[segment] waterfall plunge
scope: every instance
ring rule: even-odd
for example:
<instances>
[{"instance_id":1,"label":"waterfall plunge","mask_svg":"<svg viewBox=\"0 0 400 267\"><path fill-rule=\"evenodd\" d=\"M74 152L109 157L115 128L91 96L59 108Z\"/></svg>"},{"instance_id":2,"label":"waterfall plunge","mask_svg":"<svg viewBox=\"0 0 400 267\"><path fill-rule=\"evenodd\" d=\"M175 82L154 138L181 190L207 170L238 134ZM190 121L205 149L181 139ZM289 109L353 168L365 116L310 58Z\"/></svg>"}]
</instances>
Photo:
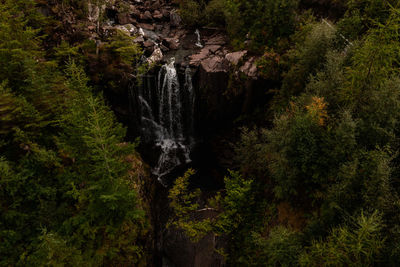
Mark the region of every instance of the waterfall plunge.
<instances>
[{"instance_id":1,"label":"waterfall plunge","mask_svg":"<svg viewBox=\"0 0 400 267\"><path fill-rule=\"evenodd\" d=\"M140 121L143 138L149 143L153 144L161 151L156 166L151 170L159 179L162 183L162 177L169 173L178 166L190 162L190 151L193 144L194 120L194 105L195 97L191 75L191 71L189 67L185 70L185 81L182 87L179 81L174 59L173 57L169 63L162 66L158 74L157 81L155 86L141 86L138 91L137 98L137 102L140 108Z\"/></svg>"}]
</instances>

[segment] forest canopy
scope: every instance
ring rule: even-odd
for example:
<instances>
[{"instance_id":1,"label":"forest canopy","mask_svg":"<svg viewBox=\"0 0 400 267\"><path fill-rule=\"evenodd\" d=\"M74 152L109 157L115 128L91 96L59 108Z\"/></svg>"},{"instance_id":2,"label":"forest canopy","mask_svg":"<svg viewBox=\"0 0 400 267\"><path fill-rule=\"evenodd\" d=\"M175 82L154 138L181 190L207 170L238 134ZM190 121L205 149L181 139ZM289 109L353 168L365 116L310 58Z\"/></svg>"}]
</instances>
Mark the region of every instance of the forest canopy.
<instances>
[{"instance_id":1,"label":"forest canopy","mask_svg":"<svg viewBox=\"0 0 400 267\"><path fill-rule=\"evenodd\" d=\"M219 242L215 252L223 257L225 266L400 266L400 172L399 168L400 128L400 2L396 0L347 0L325 1L287 0L176 0L166 2L182 21L181 29L216 31L227 37L226 50L244 51L254 58L258 75L268 86L262 90L269 100L252 113L235 118L235 127L240 128L240 138L230 140L233 157L228 159L231 169L225 169L224 187L212 191L202 190L193 182L197 170L191 168L176 177L167 194L170 216L166 229L178 229L195 245L211 234ZM158 218L149 202L163 196L142 188L158 180L149 174L139 152L140 141L127 134L127 123L116 116L111 92L120 92L125 87L133 88L134 80L140 84L146 72L157 65L143 59L155 41L144 42L144 35L151 35L147 29L131 35L126 28L120 28L100 41L99 25L116 21L105 21L108 14L135 12L134 1L119 0L105 13L107 1L57 0L53 1L27 0L22 1L0 0L0 266L153 266L157 243L154 225ZM82 22L97 9L98 23L88 26ZM91 32L97 39L81 35L81 28ZM171 52L161 41L156 51ZM233 69L228 75L230 80L239 69ZM112 18L123 22L125 17L116 15ZM142 182L143 176L152 181ZM146 45L138 45L141 38ZM198 214L212 214L204 218Z\"/></svg>"}]
</instances>

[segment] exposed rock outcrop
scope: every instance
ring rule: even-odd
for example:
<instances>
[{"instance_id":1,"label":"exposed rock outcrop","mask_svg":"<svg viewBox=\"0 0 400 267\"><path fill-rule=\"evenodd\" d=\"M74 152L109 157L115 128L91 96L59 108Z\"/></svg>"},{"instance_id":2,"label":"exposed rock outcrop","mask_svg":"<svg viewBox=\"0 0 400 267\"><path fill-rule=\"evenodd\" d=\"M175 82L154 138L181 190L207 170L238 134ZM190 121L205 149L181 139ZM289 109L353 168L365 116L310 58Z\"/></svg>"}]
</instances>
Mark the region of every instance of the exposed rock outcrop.
<instances>
[{"instance_id":1,"label":"exposed rock outcrop","mask_svg":"<svg viewBox=\"0 0 400 267\"><path fill-rule=\"evenodd\" d=\"M186 29L175 7L167 0L144 0L122 1L124 5L123 9L114 1L108 1L100 7L89 3L86 20L79 21L72 9L57 11L65 29L65 35L54 35L61 40L90 39L95 41L98 46L105 45L109 36L117 31L133 37L133 42L143 47L145 58L141 60L155 67L146 76L143 82L154 85L159 66L174 56L179 80L185 82L185 69L191 68L196 99L194 107L195 111L197 135L201 141L208 158L216 164L222 164L224 169L228 168L226 159L231 159L232 154L224 152L230 150L225 133L230 134L234 119L256 107L265 94L262 80L257 75L257 58L246 51L233 51L229 48L227 35L219 30L203 29ZM155 226L154 238L158 241L153 245L157 248L158 258L168 258L176 267L207 266L223 266L223 260L213 251L218 242L214 236L207 236L198 244L192 244L180 230L172 229L167 231L163 229L166 219L158 213L168 213L165 192L161 203L153 206L153 219ZM131 121L132 114L129 100L130 84L132 80L132 67L122 66L104 67L109 72L101 75L117 81L116 89L105 92L119 119L133 128ZM90 64L106 65L111 63L94 54ZM137 159L132 159L132 164L142 164ZM116 75L113 71L117 68L122 71ZM143 170L143 166L134 166L139 170ZM149 174L138 173L141 178ZM143 190L155 190L143 186ZM157 199L150 199L149 202L157 202ZM102 15L106 16L104 20L99 20ZM155 192L144 192L149 195Z\"/></svg>"}]
</instances>

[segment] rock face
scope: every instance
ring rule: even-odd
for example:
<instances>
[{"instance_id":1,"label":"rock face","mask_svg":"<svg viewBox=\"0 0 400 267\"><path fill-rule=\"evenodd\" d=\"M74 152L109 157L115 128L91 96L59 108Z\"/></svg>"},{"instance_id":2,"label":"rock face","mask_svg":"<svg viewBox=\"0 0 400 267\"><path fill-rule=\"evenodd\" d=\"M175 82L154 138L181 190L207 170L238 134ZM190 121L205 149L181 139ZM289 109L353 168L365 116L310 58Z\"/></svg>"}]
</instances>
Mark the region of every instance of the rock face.
<instances>
[{"instance_id":1,"label":"rock face","mask_svg":"<svg viewBox=\"0 0 400 267\"><path fill-rule=\"evenodd\" d=\"M119 31L134 38L133 42L140 45L145 53L142 61L156 67L151 72L144 76L143 83L154 88L159 67L175 57L176 81L184 88L191 88L195 95L191 111L187 110L186 113L194 112L194 121L195 137L202 142L198 152L194 149L194 158L202 158L208 166L218 163L226 169L232 156L226 140L232 140L224 133L231 132L236 118L254 109L259 101L265 97L264 81L257 76L257 57L251 55L246 51L230 51L226 34L217 30L203 29L186 29L175 7L167 0L120 0L125 4L123 9L114 1L108 0L104 6L99 7L88 2L88 20L83 22L84 30L70 26L78 23L72 11L62 14L62 19L72 35L80 34L81 38L94 40L99 44L106 42L109 35ZM157 247L157 267L170 261L175 267L208 266L224 266L223 259L214 252L219 242L215 236L209 235L197 244L192 244L180 230L175 229L163 230L168 218L156 219L157 214L153 214L155 232ZM134 139L137 127L132 122L132 110L138 105L131 105L129 100L131 89L123 87L117 92L105 92L120 120L127 124ZM164 194L159 208L152 208L158 212L166 212L168 208L166 196ZM125 85L132 83L132 72L116 77L120 80L126 79ZM188 87L187 68L191 71L192 87ZM107 18L101 24L99 20L100 14L106 14ZM150 109L157 110L159 105L154 104ZM154 90L149 90L149 94L156 94ZM210 173L218 173L214 168ZM183 107L189 103L183 103ZM112 73L107 74L114 77Z\"/></svg>"},{"instance_id":2,"label":"rock face","mask_svg":"<svg viewBox=\"0 0 400 267\"><path fill-rule=\"evenodd\" d=\"M232 64L234 65L238 65L238 64L243 58L247 53L247 51L237 51L239 52L235 52L226 54L225 58Z\"/></svg>"}]
</instances>

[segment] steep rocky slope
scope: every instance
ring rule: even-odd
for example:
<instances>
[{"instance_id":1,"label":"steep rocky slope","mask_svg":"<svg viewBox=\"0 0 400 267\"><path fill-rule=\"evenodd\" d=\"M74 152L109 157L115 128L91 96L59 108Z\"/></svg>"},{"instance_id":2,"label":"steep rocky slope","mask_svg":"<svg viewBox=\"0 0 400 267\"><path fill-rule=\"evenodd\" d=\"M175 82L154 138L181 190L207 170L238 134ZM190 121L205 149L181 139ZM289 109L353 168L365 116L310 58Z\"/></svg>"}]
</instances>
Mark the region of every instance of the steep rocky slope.
<instances>
[{"instance_id":1,"label":"steep rocky slope","mask_svg":"<svg viewBox=\"0 0 400 267\"><path fill-rule=\"evenodd\" d=\"M96 54L88 53L88 70L94 82L98 82L120 120L128 126L130 138L142 137L141 153L144 159L153 169L159 159L160 148L155 148L153 140L142 131L142 105L131 93L143 90L153 90L158 82L161 66L175 59L173 67L177 73L177 79L183 91L188 68L195 96L191 107L183 107L184 114L193 109L193 117L189 118L194 128L193 137L195 141L188 156L191 160L175 166L165 180L169 182L190 165L198 170L197 184L209 190L217 189L221 185L226 169L232 167L233 150L231 145L237 137L234 120L241 116L249 114L258 106L266 102L265 86L267 82L259 77L256 63L257 57L246 51L234 51L230 48L226 34L222 30L207 28L195 29L185 27L175 6L170 1L158 0L139 0L105 1L103 5L96 5L89 0L84 13L71 6L65 6L56 2L43 4L41 11L46 15L55 15L62 22L59 26L59 33L51 36L53 42L68 40L71 44L90 40L97 45ZM154 234L155 266L168 262L174 266L220 266L224 260L213 250L218 242L214 236L208 236L198 244L192 244L181 231L173 229L165 229L165 224L169 220L168 205L166 199L166 189L158 183L155 179L148 174L143 176L144 184L143 189L152 208L151 212L154 228ZM112 59L105 60L100 51L106 46L110 36L118 32L133 37L133 42L141 46L144 52L141 63L153 66L143 76L136 77L132 67L121 64L111 68ZM111 88L104 85L104 80L110 80L117 85ZM137 78L144 80L145 85L138 85ZM152 88L142 89L147 86Z\"/></svg>"}]
</instances>

